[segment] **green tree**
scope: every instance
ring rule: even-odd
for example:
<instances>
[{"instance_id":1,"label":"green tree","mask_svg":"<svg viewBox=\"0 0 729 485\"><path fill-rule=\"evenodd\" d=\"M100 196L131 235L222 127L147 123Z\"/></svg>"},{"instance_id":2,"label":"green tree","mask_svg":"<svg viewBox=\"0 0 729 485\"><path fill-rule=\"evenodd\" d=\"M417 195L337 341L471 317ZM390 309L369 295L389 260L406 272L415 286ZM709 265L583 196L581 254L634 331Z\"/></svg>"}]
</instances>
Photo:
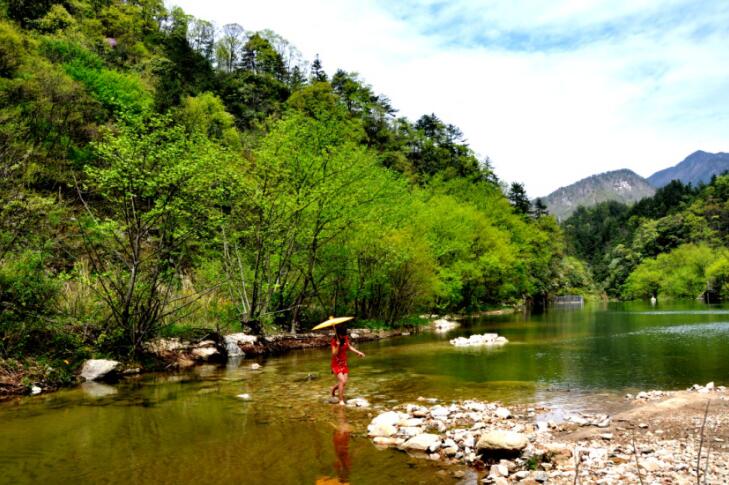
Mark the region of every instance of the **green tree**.
<instances>
[{"instance_id":1,"label":"green tree","mask_svg":"<svg viewBox=\"0 0 729 485\"><path fill-rule=\"evenodd\" d=\"M144 123L132 120L130 126L122 126L118 135L109 134L96 146L100 165L87 165L85 172L88 178L84 199L87 212L80 225L88 258L100 282L102 295L110 314L107 331L113 351L139 353L146 340L156 335L165 319L184 308L187 302L176 298L173 291L188 254L186 250L196 239L207 235L206 230L215 220L212 210L220 181L216 180L216 167L224 154L215 150L203 139L186 135L182 128L172 125L168 119L156 118ZM104 203L95 211L89 205L89 195L101 199Z\"/></svg>"},{"instance_id":2,"label":"green tree","mask_svg":"<svg viewBox=\"0 0 729 485\"><path fill-rule=\"evenodd\" d=\"M531 213L531 203L528 198L523 184L513 182L509 189L508 198L517 213L524 215Z\"/></svg>"}]
</instances>

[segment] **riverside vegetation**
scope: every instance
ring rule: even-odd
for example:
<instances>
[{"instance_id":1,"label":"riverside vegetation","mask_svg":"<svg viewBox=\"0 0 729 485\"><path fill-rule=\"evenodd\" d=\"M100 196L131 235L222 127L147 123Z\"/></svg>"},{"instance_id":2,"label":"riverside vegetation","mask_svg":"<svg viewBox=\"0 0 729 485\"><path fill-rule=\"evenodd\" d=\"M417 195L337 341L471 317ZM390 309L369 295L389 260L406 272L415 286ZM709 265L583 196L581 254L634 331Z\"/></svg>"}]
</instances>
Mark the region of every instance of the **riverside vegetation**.
<instances>
[{"instance_id":1,"label":"riverside vegetation","mask_svg":"<svg viewBox=\"0 0 729 485\"><path fill-rule=\"evenodd\" d=\"M497 305L546 300L547 295L591 291L590 274L579 260L566 254L562 230L540 205L533 209L521 185L502 186L486 160L479 160L456 127L429 113L414 122L399 116L387 97L378 94L355 73L338 70L330 78L318 57L309 64L290 43L271 31L253 32L233 23L218 27L155 0L79 0L30 2L7 0L0 2L0 121L0 388L17 392L38 381L49 387L72 382L80 361L93 356L141 360L145 342L158 336L244 330L257 334L304 330L329 314L355 314L360 320L393 325L421 311L470 311Z\"/></svg>"},{"instance_id":2,"label":"riverside vegetation","mask_svg":"<svg viewBox=\"0 0 729 485\"><path fill-rule=\"evenodd\" d=\"M657 190L655 195L629 206L616 202L605 202L589 208L580 207L563 225L572 253L588 263L597 282L610 296L626 299L646 299L650 297L682 299L702 299L707 302L726 300L729 296L729 253L726 246L729 241L729 174L711 178L710 183L697 186L686 185L676 180Z\"/></svg>"}]
</instances>

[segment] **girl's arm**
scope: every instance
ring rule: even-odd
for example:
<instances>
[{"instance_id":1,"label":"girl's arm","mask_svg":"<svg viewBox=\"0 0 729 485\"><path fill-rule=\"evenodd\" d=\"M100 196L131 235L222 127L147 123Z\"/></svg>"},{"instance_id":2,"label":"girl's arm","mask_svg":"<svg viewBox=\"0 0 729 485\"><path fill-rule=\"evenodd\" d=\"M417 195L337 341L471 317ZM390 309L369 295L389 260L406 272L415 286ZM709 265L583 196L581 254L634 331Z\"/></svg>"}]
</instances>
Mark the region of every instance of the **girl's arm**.
<instances>
[{"instance_id":1,"label":"girl's arm","mask_svg":"<svg viewBox=\"0 0 729 485\"><path fill-rule=\"evenodd\" d=\"M338 353L339 347L339 343L337 339L334 339L332 343L331 342L331 347L332 355L336 355Z\"/></svg>"},{"instance_id":2,"label":"girl's arm","mask_svg":"<svg viewBox=\"0 0 729 485\"><path fill-rule=\"evenodd\" d=\"M350 343L349 345L349 349L353 351L353 352L361 357L365 357L365 354L362 352L358 350Z\"/></svg>"}]
</instances>

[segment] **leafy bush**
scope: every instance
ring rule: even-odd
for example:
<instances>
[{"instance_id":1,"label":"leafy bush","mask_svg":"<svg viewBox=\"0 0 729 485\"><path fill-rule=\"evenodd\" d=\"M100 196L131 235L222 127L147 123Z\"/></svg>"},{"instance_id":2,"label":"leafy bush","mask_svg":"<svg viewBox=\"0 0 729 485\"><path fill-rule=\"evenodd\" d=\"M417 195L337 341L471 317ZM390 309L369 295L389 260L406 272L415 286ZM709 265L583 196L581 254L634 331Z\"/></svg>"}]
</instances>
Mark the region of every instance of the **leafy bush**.
<instances>
[{"instance_id":1,"label":"leafy bush","mask_svg":"<svg viewBox=\"0 0 729 485\"><path fill-rule=\"evenodd\" d=\"M24 351L29 346L33 343L35 334L42 333L46 325L46 319L53 311L53 306L59 287L58 283L49 276L45 268L42 254L35 252L27 252L11 260L0 265L0 355L8 355Z\"/></svg>"},{"instance_id":2,"label":"leafy bush","mask_svg":"<svg viewBox=\"0 0 729 485\"><path fill-rule=\"evenodd\" d=\"M655 259L646 259L629 275L623 290L623 296L627 298L645 298L658 294L673 298L698 298L709 288L709 277L706 270L722 255L707 245L685 244L670 252L658 255Z\"/></svg>"}]
</instances>

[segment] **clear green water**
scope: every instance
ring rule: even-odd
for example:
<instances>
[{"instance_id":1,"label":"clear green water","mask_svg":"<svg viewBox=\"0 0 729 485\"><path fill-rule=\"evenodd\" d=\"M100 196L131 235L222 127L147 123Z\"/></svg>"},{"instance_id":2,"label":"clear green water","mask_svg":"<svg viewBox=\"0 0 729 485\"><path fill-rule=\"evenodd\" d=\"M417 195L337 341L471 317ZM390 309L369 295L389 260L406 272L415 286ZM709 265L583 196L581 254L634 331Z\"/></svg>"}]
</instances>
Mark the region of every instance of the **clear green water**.
<instances>
[{"instance_id":1,"label":"clear green water","mask_svg":"<svg viewBox=\"0 0 729 485\"><path fill-rule=\"evenodd\" d=\"M340 408L324 402L330 384L328 350L311 350L260 361L261 370L250 370L250 361L227 367L204 366L175 375L147 375L115 385L94 384L47 395L0 403L0 483L306 483L444 483L437 464L412 458L393 450L376 450L362 432L370 418L367 411ZM447 335L424 334L361 345L367 359L351 359L350 396L362 396L381 406L413 400L420 396L454 399L474 398L510 402L541 402L562 408L589 408L596 403L619 403L623 392L638 389L675 389L712 380L725 385L729 380L729 308L695 304L673 305L614 304L553 311L538 316L506 315L472 320ZM449 337L494 331L506 336L511 343L500 349L455 349L446 342ZM254 398L248 403L235 397L246 392ZM318 378L305 380L309 373Z\"/></svg>"}]
</instances>

